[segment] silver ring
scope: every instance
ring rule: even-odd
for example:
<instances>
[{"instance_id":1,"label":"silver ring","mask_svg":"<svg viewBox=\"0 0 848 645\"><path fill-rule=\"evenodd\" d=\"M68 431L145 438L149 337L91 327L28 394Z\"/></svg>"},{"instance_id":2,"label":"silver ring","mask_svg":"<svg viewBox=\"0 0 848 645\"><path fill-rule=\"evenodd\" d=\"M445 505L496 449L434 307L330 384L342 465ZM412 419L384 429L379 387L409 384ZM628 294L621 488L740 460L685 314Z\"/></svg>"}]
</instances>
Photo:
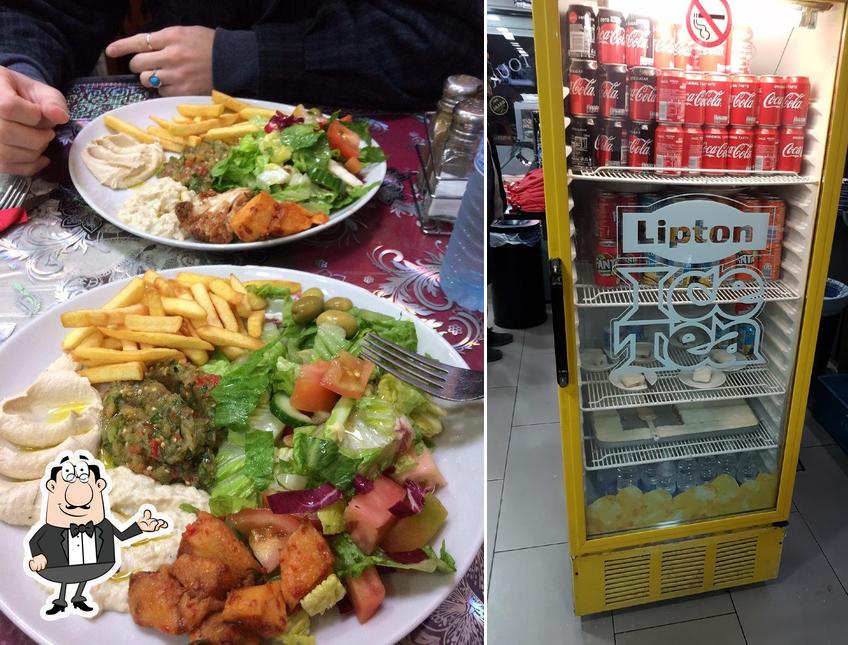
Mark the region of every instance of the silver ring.
<instances>
[{"instance_id":1,"label":"silver ring","mask_svg":"<svg viewBox=\"0 0 848 645\"><path fill-rule=\"evenodd\" d=\"M153 48L151 42L151 35L150 33L146 33L146 43L148 47L149 50L153 50Z\"/></svg>"}]
</instances>

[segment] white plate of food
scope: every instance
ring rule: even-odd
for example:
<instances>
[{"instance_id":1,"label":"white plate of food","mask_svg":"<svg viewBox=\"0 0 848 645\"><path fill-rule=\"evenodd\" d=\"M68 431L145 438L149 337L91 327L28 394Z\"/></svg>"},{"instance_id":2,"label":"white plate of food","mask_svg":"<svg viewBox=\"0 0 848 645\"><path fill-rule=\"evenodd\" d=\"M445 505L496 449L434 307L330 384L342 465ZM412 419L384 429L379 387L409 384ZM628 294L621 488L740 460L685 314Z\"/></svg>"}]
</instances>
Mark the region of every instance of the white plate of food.
<instances>
[{"instance_id":1,"label":"white plate of food","mask_svg":"<svg viewBox=\"0 0 848 645\"><path fill-rule=\"evenodd\" d=\"M746 368L749 358L744 354L740 352L732 354L723 349L720 348L710 351L710 358L718 364L718 369L727 372L735 372Z\"/></svg>"},{"instance_id":2,"label":"white plate of food","mask_svg":"<svg viewBox=\"0 0 848 645\"><path fill-rule=\"evenodd\" d=\"M713 389L719 387L725 383L726 379L726 375L724 371L707 366L679 373L678 377L681 382L690 387L701 389Z\"/></svg>"},{"instance_id":3,"label":"white plate of food","mask_svg":"<svg viewBox=\"0 0 848 645\"><path fill-rule=\"evenodd\" d=\"M612 366L605 352L598 348L590 348L580 352L581 369L593 373L603 372L609 370Z\"/></svg>"},{"instance_id":4,"label":"white plate of food","mask_svg":"<svg viewBox=\"0 0 848 645\"><path fill-rule=\"evenodd\" d=\"M306 108L256 100L244 101L213 92L214 104L209 97L195 96L158 98L118 108L91 121L75 138L68 157L71 180L85 201L108 222L144 239L181 248L211 251L241 251L283 244L307 237L333 226L362 208L377 192L386 174L386 158L376 142L361 139L341 122ZM263 124L276 110L305 122L277 119L272 133L266 133ZM357 148L362 161L346 159L340 151L352 156ZM363 123L353 125L365 138L368 129ZM185 116L205 110L212 110L204 116ZM251 198L250 208L242 208Z\"/></svg>"},{"instance_id":5,"label":"white plate of food","mask_svg":"<svg viewBox=\"0 0 848 645\"><path fill-rule=\"evenodd\" d=\"M455 573L423 573L416 571L396 571L383 577L385 588L385 600L370 620L361 625L353 614L343 615L333 608L323 615L312 617L310 630L320 644L394 644L427 618L449 594L473 561L482 543L483 529L483 426L482 405L447 406L443 432L436 437L435 465L449 485L437 488L438 497L448 512L448 518L432 541L438 551L443 539L455 560ZM91 432L106 427L105 422L91 426L92 418L99 418L99 414L88 414L92 389L86 382L81 395L79 381L86 381L73 371L73 365L62 353L62 345L69 332L60 322L60 315L65 314L64 321L78 325L90 320L84 316L110 316L99 323L112 325L101 329L104 333L98 341L97 332L81 332L74 330L76 358L83 357L89 362L88 370L97 370L95 357L122 351L137 351L122 344L120 350L106 339L124 335L123 341L137 342L127 338L128 330L147 327L139 324L137 317L131 325L128 309L105 315L101 309L110 299L123 297L125 301L111 306L139 307L129 303L129 281L121 281L96 288L50 310L19 330L0 347L0 359L3 365L15 365L0 384L0 400L20 396L39 378L44 378L45 369L59 359L66 362L52 369L47 386L55 382L56 369L65 369L64 379L76 382L59 387L48 387L34 388L23 406L43 426L54 423L85 423ZM5 505L0 511L5 519L19 525L0 522L0 544L5 555L0 560L0 575L4 581L0 594L0 609L34 639L44 643L62 643L82 638L89 643L114 643L119 633L118 641L138 643L186 642L186 636L166 637L159 631L138 626L129 614L108 610L91 620L76 619L52 621L43 620L39 613L54 594L34 581L23 572L29 552L25 545L26 526L35 522L39 512L37 480L34 493L18 488L14 494L8 488L17 485L5 477L0 477ZM330 297L347 298L358 308L413 323L420 351L448 363L463 366L464 362L457 352L437 333L397 305L357 287L323 276L288 270L256 267L210 266L192 269L195 275L220 277L225 281L232 274L245 283L249 281L292 281L300 284L302 289L319 288L325 296L324 309L330 310ZM200 508L210 499L206 493L193 487L185 487L170 483L157 483L145 475L137 474L122 466L107 470L112 479L111 506L117 519L130 518L136 506L151 500L174 521L174 533L167 539L181 537L178 529L195 520L194 515L178 507L180 499ZM122 565L127 569L103 585L105 596L89 595L103 607L126 602L126 580L132 566L134 571L155 569L164 556L166 562L175 556L176 542L155 541L123 548ZM209 338L216 343L240 341L236 335L217 340L222 333L221 329L211 331L191 310L204 301L196 291L205 291L212 300L212 309L218 313L225 333L233 319L242 315L234 303L226 316L220 299L234 296L222 285L213 286L208 278L194 278L209 287L202 289L191 287L189 291L195 302L187 305L159 298L167 317L176 317L170 308L175 307L191 318L195 341L199 338ZM101 443L112 459L133 459L130 452L121 452L121 447L131 445L128 441L111 439ZM389 323L379 316L358 313L361 327L365 330L366 321L383 320L385 325L401 327L408 333L410 328L409 323ZM333 324L327 325L322 334L329 338L338 331L337 340L347 336L346 320L338 319L337 330L332 330ZM149 292L156 293L156 281L152 278L145 285L143 304L153 310L155 298L149 298ZM8 416L0 426L5 433L16 432L16 439L25 427L9 421ZM35 471L44 466L36 460L29 465L29 472L15 472L16 479L27 479L36 475ZM167 278L175 279L180 270L170 270L160 274L166 284L179 285ZM245 331L232 332L244 336L250 334L251 321L249 317L241 320ZM275 301L273 297L264 304L254 305L259 309L266 306L272 314ZM42 451L17 448L21 453L39 457ZM58 438L54 437L46 450L54 451ZM94 314L69 313L80 310L100 310ZM64 401L56 392L69 392L66 396L74 401ZM157 337L144 336L156 349ZM185 350L186 355L201 361L203 357ZM138 461L125 461L130 468L138 468ZM147 376L151 377L155 366L147 366ZM315 413L310 421L317 422L322 419ZM60 424L59 429L69 432L73 429ZM190 280L178 289L182 295ZM260 424L268 423L268 418L260 416ZM261 577L253 581L260 584L267 578ZM275 385L272 401L276 402L277 393ZM92 447L90 442L75 447ZM241 283L237 281L229 283L234 288ZM137 311L134 315L143 317L148 315ZM179 476L184 482L187 475L181 472ZM296 347L285 351L305 351ZM6 461L1 467L8 469L10 465ZM230 302L244 302L241 297ZM108 382L99 387L110 388ZM153 495L157 499L141 499ZM115 410L124 410L121 403ZM356 409L349 418L355 419ZM118 367L118 374L126 368ZM116 427L127 427L121 422ZM83 435L90 439L90 432ZM257 555L259 562L266 562ZM153 472L161 474L157 467ZM22 410L20 403L15 409ZM271 315L265 321L275 318Z\"/></svg>"},{"instance_id":6,"label":"white plate of food","mask_svg":"<svg viewBox=\"0 0 848 645\"><path fill-rule=\"evenodd\" d=\"M656 372L631 369L626 370L617 370L610 374L609 381L616 387L622 390L630 392L637 392L646 390L656 384L657 380Z\"/></svg>"}]
</instances>

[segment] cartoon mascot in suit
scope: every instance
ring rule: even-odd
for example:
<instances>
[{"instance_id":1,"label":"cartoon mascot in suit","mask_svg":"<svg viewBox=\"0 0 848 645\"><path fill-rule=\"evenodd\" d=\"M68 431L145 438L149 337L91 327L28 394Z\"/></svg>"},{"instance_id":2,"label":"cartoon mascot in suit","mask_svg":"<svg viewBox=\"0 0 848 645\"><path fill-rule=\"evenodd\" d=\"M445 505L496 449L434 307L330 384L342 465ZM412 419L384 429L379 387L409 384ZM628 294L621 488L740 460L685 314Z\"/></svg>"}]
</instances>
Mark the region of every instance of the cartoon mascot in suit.
<instances>
[{"instance_id":1,"label":"cartoon mascot in suit","mask_svg":"<svg viewBox=\"0 0 848 645\"><path fill-rule=\"evenodd\" d=\"M47 466L42 493L42 522L33 526L27 536L31 557L24 563L27 573L60 586L58 596L41 610L45 619L61 618L67 608L66 593L69 584L77 584L76 591L71 600L75 613L86 616L97 615L96 607L89 606L83 593L88 583L107 579L118 569L120 552L115 547L115 539L129 543L142 534L168 529L167 519L153 517L154 509L148 505L142 508L143 514L123 530L116 527L111 520L107 492L110 484L102 464L86 451L64 452L58 460Z\"/></svg>"}]
</instances>

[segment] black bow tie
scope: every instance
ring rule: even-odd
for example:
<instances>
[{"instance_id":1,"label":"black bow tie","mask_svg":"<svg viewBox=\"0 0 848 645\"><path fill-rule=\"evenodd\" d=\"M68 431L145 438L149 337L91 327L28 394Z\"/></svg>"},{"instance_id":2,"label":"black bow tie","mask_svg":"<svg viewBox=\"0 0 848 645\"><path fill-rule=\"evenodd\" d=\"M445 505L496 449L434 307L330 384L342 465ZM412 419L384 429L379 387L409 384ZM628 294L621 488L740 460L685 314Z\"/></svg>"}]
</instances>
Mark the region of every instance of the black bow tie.
<instances>
[{"instance_id":1,"label":"black bow tie","mask_svg":"<svg viewBox=\"0 0 848 645\"><path fill-rule=\"evenodd\" d=\"M69 528L72 537L76 537L80 532L85 532L89 537L93 536L94 532L94 526L92 521L88 521L87 523L83 524L71 524Z\"/></svg>"}]
</instances>

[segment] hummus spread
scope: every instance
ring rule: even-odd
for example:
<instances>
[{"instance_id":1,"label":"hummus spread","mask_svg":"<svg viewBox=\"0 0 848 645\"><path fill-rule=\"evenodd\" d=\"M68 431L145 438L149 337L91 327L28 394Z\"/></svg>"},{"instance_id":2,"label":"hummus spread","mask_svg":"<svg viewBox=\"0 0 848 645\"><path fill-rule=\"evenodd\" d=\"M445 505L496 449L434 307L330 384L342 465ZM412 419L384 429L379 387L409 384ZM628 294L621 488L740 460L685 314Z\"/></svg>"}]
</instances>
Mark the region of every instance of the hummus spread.
<instances>
[{"instance_id":1,"label":"hummus spread","mask_svg":"<svg viewBox=\"0 0 848 645\"><path fill-rule=\"evenodd\" d=\"M160 237L182 240L186 239L186 234L180 226L176 213L177 203L194 201L195 193L172 179L164 177L150 180L131 192L130 196L121 206L118 212L118 218L133 227Z\"/></svg>"},{"instance_id":2,"label":"hummus spread","mask_svg":"<svg viewBox=\"0 0 848 645\"><path fill-rule=\"evenodd\" d=\"M83 161L99 182L113 189L124 189L142 182L151 177L164 160L164 151L159 143L148 144L139 142L125 134L119 133L101 137L90 142L82 152Z\"/></svg>"}]
</instances>

